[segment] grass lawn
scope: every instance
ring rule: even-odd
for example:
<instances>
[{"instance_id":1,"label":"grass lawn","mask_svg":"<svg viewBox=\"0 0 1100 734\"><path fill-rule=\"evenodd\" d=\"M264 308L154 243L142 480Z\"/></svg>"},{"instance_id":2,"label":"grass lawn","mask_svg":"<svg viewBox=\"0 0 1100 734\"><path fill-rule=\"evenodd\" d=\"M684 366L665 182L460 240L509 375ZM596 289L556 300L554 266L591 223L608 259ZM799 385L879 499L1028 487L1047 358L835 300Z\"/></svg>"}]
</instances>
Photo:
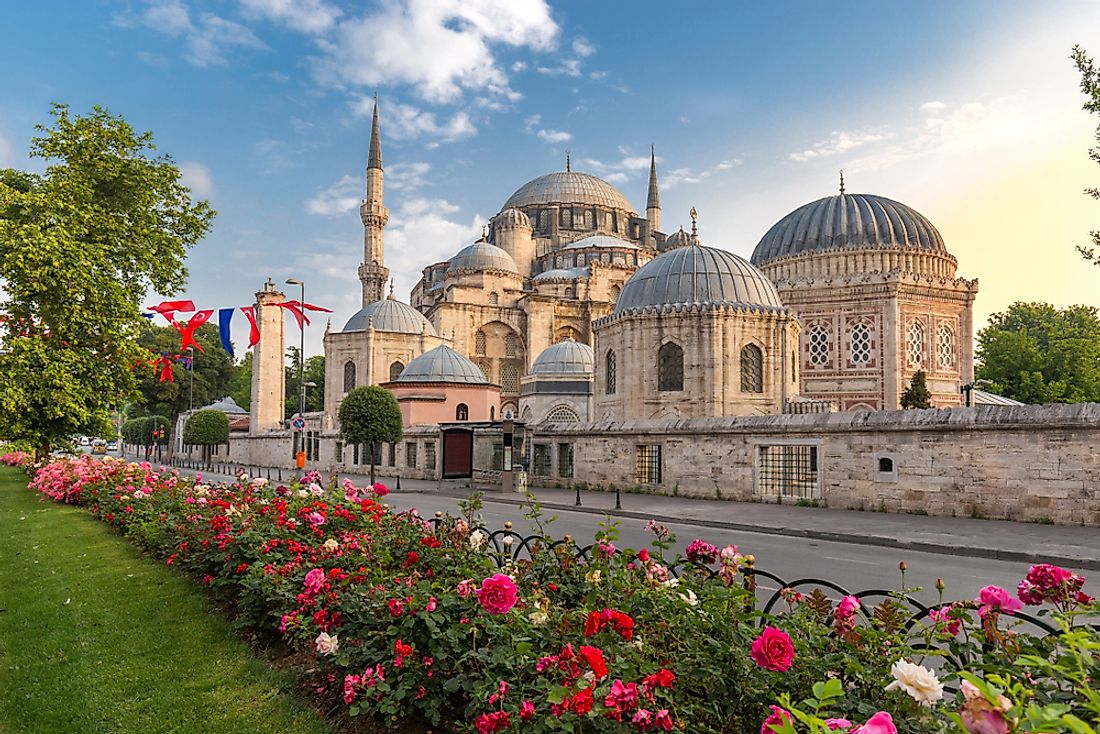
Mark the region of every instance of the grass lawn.
<instances>
[{"instance_id":1,"label":"grass lawn","mask_svg":"<svg viewBox=\"0 0 1100 734\"><path fill-rule=\"evenodd\" d=\"M27 487L24 473L0 466L0 734L254 734L331 734L332 729L292 694L293 680L255 657L191 581L172 573L161 563L141 555L133 546L79 509L41 502Z\"/></svg>"}]
</instances>

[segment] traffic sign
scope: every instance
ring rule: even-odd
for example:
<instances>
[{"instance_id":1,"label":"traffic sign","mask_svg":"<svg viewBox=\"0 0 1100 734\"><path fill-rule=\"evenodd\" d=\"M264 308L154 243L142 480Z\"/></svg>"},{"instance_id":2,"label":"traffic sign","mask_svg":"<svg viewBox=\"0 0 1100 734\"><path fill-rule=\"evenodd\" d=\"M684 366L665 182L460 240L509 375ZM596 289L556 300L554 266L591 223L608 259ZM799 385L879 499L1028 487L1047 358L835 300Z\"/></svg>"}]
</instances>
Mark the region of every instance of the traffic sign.
<instances>
[{"instance_id":1,"label":"traffic sign","mask_svg":"<svg viewBox=\"0 0 1100 734\"><path fill-rule=\"evenodd\" d=\"M294 419L292 423L293 428L297 430L301 430L305 428L306 422L303 418L299 417Z\"/></svg>"}]
</instances>

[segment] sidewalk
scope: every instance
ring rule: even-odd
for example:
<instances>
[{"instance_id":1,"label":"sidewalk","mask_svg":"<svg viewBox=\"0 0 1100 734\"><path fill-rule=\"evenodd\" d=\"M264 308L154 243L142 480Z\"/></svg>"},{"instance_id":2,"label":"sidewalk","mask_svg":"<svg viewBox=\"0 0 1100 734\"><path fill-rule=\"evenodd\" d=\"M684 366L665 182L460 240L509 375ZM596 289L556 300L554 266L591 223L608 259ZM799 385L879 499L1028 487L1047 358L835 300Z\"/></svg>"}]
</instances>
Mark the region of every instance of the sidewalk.
<instances>
[{"instance_id":1,"label":"sidewalk","mask_svg":"<svg viewBox=\"0 0 1100 734\"><path fill-rule=\"evenodd\" d=\"M581 506L576 507L576 490L537 488L531 490L545 509L587 513L736 530L945 554L1031 563L1047 562L1085 570L1100 570L1100 529L1003 521L855 511L772 504L678 498L669 496L622 493L620 510L615 510L615 493L581 490ZM459 497L469 496L468 480L429 480L401 479L401 491ZM527 502L521 494L503 494L497 487L483 486L485 502L519 506ZM396 479L380 473L375 478L394 490ZM368 482L364 475L343 475L360 485Z\"/></svg>"}]
</instances>

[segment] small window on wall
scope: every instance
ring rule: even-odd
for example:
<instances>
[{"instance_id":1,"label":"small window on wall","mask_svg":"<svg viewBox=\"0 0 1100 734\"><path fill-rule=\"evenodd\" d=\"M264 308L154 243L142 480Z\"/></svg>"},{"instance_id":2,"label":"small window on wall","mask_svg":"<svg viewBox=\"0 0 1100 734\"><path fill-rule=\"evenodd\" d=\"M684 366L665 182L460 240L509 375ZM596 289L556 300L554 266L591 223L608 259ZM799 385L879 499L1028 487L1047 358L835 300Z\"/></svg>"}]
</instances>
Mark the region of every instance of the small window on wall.
<instances>
[{"instance_id":1,"label":"small window on wall","mask_svg":"<svg viewBox=\"0 0 1100 734\"><path fill-rule=\"evenodd\" d=\"M819 496L818 446L814 445L795 445L762 445L757 447L757 470L755 493L760 496L769 497L804 499L812 499Z\"/></svg>"},{"instance_id":2,"label":"small window on wall","mask_svg":"<svg viewBox=\"0 0 1100 734\"><path fill-rule=\"evenodd\" d=\"M502 392L511 394L519 391L519 375L518 368L513 365L506 365L501 372L501 384Z\"/></svg>"},{"instance_id":3,"label":"small window on wall","mask_svg":"<svg viewBox=\"0 0 1100 734\"><path fill-rule=\"evenodd\" d=\"M658 445L638 445L636 449L636 465L635 480L641 484L660 484L662 480L662 447Z\"/></svg>"},{"instance_id":4,"label":"small window on wall","mask_svg":"<svg viewBox=\"0 0 1100 734\"><path fill-rule=\"evenodd\" d=\"M406 366L399 361L395 361L390 365L389 372L389 377L390 381L395 381L400 375Z\"/></svg>"},{"instance_id":5,"label":"small window on wall","mask_svg":"<svg viewBox=\"0 0 1100 734\"><path fill-rule=\"evenodd\" d=\"M499 305L499 294L493 290L488 297L488 301L490 305Z\"/></svg>"},{"instance_id":6,"label":"small window on wall","mask_svg":"<svg viewBox=\"0 0 1100 734\"><path fill-rule=\"evenodd\" d=\"M869 364L871 360L871 330L868 325L860 323L852 326L850 334L850 359L853 364L857 366L863 366Z\"/></svg>"},{"instance_id":7,"label":"small window on wall","mask_svg":"<svg viewBox=\"0 0 1100 734\"><path fill-rule=\"evenodd\" d=\"M756 344L748 344L741 351L741 391L752 393L763 393L763 362L761 349Z\"/></svg>"},{"instance_id":8,"label":"small window on wall","mask_svg":"<svg viewBox=\"0 0 1100 734\"><path fill-rule=\"evenodd\" d=\"M490 406L490 421L494 421L496 412L495 410L495 406Z\"/></svg>"},{"instance_id":9,"label":"small window on wall","mask_svg":"<svg viewBox=\"0 0 1100 734\"><path fill-rule=\"evenodd\" d=\"M606 394L610 395L616 393L617 366L616 361L616 355L613 350L609 350L606 355Z\"/></svg>"},{"instance_id":10,"label":"small window on wall","mask_svg":"<svg viewBox=\"0 0 1100 734\"><path fill-rule=\"evenodd\" d=\"M392 467L396 467L396 443L390 443L388 446L388 465Z\"/></svg>"},{"instance_id":11,"label":"small window on wall","mask_svg":"<svg viewBox=\"0 0 1100 734\"><path fill-rule=\"evenodd\" d=\"M486 336L484 332L479 330L475 336L475 355L486 355Z\"/></svg>"},{"instance_id":12,"label":"small window on wall","mask_svg":"<svg viewBox=\"0 0 1100 734\"><path fill-rule=\"evenodd\" d=\"M533 449L532 474L536 476L549 476L551 464L551 444L541 444L535 443Z\"/></svg>"},{"instance_id":13,"label":"small window on wall","mask_svg":"<svg viewBox=\"0 0 1100 734\"><path fill-rule=\"evenodd\" d=\"M462 403L456 407L456 420L461 421L465 421L469 420L469 409L466 404Z\"/></svg>"},{"instance_id":14,"label":"small window on wall","mask_svg":"<svg viewBox=\"0 0 1100 734\"><path fill-rule=\"evenodd\" d=\"M659 349L658 358L658 391L683 391L683 350L679 345L670 342L665 344Z\"/></svg>"},{"instance_id":15,"label":"small window on wall","mask_svg":"<svg viewBox=\"0 0 1100 734\"><path fill-rule=\"evenodd\" d=\"M343 381L344 385L344 393L350 392L356 385L356 367L354 362L349 360L344 364L344 377Z\"/></svg>"},{"instance_id":16,"label":"small window on wall","mask_svg":"<svg viewBox=\"0 0 1100 734\"><path fill-rule=\"evenodd\" d=\"M515 357L518 355L519 347L519 338L513 333L509 333L505 339L505 357Z\"/></svg>"},{"instance_id":17,"label":"small window on wall","mask_svg":"<svg viewBox=\"0 0 1100 734\"><path fill-rule=\"evenodd\" d=\"M815 326L809 332L808 340L809 348L809 361L812 366L817 367L824 367L829 363L831 351L829 333L826 327L822 326Z\"/></svg>"},{"instance_id":18,"label":"small window on wall","mask_svg":"<svg viewBox=\"0 0 1100 734\"><path fill-rule=\"evenodd\" d=\"M896 456L892 454L884 454L874 454L873 459L873 477L875 481L882 482L896 482L898 477Z\"/></svg>"},{"instance_id":19,"label":"small window on wall","mask_svg":"<svg viewBox=\"0 0 1100 734\"><path fill-rule=\"evenodd\" d=\"M945 324L941 324L938 331L937 341L938 361L938 366L942 369L951 369L954 365L954 342L953 333L950 327Z\"/></svg>"},{"instance_id":20,"label":"small window on wall","mask_svg":"<svg viewBox=\"0 0 1100 734\"><path fill-rule=\"evenodd\" d=\"M425 468L432 470L436 469L436 443L433 441L428 441L425 445Z\"/></svg>"},{"instance_id":21,"label":"small window on wall","mask_svg":"<svg viewBox=\"0 0 1100 734\"><path fill-rule=\"evenodd\" d=\"M567 406L558 406L549 411L546 417L546 422L558 424L565 423L574 423L580 420L578 414L571 408Z\"/></svg>"},{"instance_id":22,"label":"small window on wall","mask_svg":"<svg viewBox=\"0 0 1100 734\"><path fill-rule=\"evenodd\" d=\"M406 442L406 448L405 452L406 456L406 467L411 468L417 468L417 442Z\"/></svg>"},{"instance_id":23,"label":"small window on wall","mask_svg":"<svg viewBox=\"0 0 1100 734\"><path fill-rule=\"evenodd\" d=\"M909 365L916 367L921 366L923 362L924 340L924 327L922 323L914 321L909 327L907 337L907 347L906 352Z\"/></svg>"},{"instance_id":24,"label":"small window on wall","mask_svg":"<svg viewBox=\"0 0 1100 734\"><path fill-rule=\"evenodd\" d=\"M574 457L574 449L572 443L558 443L558 476L564 478L572 478L574 473L573 463Z\"/></svg>"}]
</instances>

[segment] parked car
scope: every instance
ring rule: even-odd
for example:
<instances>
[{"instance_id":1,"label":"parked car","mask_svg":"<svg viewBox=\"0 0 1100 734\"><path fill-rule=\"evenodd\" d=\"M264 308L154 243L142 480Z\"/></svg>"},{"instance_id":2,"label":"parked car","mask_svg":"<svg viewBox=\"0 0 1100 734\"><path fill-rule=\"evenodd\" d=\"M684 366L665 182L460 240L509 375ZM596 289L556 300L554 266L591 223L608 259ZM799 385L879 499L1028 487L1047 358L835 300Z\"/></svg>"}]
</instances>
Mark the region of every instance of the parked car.
<instances>
[{"instance_id":1,"label":"parked car","mask_svg":"<svg viewBox=\"0 0 1100 734\"><path fill-rule=\"evenodd\" d=\"M90 445L91 441L88 436L81 436L78 443L82 446L86 446Z\"/></svg>"},{"instance_id":2,"label":"parked car","mask_svg":"<svg viewBox=\"0 0 1100 734\"><path fill-rule=\"evenodd\" d=\"M96 439L92 442L91 451L91 455L105 455L107 452L107 442L102 439Z\"/></svg>"},{"instance_id":3,"label":"parked car","mask_svg":"<svg viewBox=\"0 0 1100 734\"><path fill-rule=\"evenodd\" d=\"M118 444L117 440L112 440L107 443L107 452L116 452L118 449Z\"/></svg>"}]
</instances>

